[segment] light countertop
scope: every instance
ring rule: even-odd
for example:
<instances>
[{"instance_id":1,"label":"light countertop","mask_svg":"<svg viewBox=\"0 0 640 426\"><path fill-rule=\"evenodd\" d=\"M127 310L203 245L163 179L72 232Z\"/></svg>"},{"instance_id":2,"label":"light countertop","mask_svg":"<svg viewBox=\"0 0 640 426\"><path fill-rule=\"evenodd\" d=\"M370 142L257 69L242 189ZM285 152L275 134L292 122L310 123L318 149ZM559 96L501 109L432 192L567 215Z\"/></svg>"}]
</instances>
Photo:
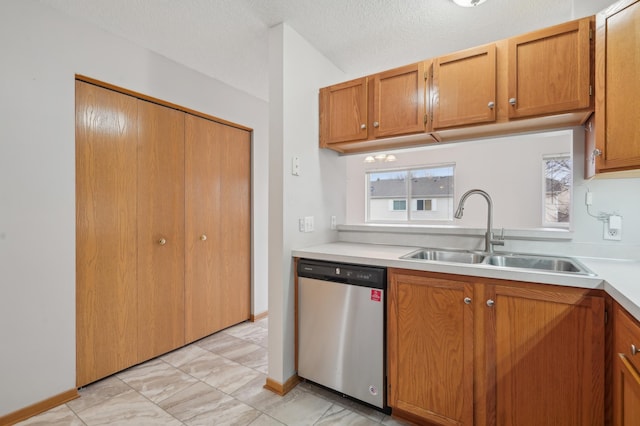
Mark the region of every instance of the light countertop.
<instances>
[{"instance_id":1,"label":"light countertop","mask_svg":"<svg viewBox=\"0 0 640 426\"><path fill-rule=\"evenodd\" d=\"M481 264L466 264L435 261L418 261L399 258L419 248L420 247L342 242L336 242L293 250L292 255L296 257L359 264L390 267L500 279L598 289L603 289L640 322L640 261L601 259L581 257L573 257L594 272L595 276L506 268Z\"/></svg>"}]
</instances>

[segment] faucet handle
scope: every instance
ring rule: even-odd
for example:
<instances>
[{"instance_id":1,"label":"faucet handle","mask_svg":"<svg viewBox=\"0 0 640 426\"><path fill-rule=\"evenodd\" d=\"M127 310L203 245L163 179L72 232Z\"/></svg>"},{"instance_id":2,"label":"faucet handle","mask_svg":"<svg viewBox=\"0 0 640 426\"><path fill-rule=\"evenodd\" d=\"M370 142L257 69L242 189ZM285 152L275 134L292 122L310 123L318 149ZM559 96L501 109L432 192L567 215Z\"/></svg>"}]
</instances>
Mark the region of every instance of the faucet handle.
<instances>
[{"instance_id":1,"label":"faucet handle","mask_svg":"<svg viewBox=\"0 0 640 426\"><path fill-rule=\"evenodd\" d=\"M498 239L504 241L504 227L502 227L501 230L500 237L499 235Z\"/></svg>"}]
</instances>

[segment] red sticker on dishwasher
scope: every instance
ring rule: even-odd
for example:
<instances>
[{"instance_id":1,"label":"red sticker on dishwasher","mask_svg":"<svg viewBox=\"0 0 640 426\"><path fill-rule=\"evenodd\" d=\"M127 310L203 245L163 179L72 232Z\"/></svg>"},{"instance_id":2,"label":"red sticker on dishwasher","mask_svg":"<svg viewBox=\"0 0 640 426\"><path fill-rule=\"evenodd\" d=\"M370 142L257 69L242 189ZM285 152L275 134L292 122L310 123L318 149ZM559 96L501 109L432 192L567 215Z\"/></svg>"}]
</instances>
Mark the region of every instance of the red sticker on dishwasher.
<instances>
[{"instance_id":1,"label":"red sticker on dishwasher","mask_svg":"<svg viewBox=\"0 0 640 426\"><path fill-rule=\"evenodd\" d=\"M371 299L372 301L381 302L382 292L381 290L371 289Z\"/></svg>"}]
</instances>

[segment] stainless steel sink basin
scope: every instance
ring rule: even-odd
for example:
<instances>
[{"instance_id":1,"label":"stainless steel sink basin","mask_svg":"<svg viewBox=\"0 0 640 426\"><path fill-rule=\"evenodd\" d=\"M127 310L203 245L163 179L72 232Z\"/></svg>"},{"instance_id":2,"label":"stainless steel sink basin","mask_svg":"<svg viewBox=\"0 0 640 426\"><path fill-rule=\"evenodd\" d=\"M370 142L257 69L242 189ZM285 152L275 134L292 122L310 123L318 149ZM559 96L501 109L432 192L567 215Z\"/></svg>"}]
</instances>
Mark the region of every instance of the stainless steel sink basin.
<instances>
[{"instance_id":1,"label":"stainless steel sink basin","mask_svg":"<svg viewBox=\"0 0 640 426\"><path fill-rule=\"evenodd\" d=\"M485 255L481 253L471 251L461 250L438 249L428 248L420 249L401 257L403 259L427 260L473 264L481 263L484 259Z\"/></svg>"},{"instance_id":2,"label":"stainless steel sink basin","mask_svg":"<svg viewBox=\"0 0 640 426\"><path fill-rule=\"evenodd\" d=\"M553 272L571 273L575 274L594 275L591 271L574 259L565 257L545 256L518 254L495 254L487 256L482 263L496 266L510 268L519 268L541 270Z\"/></svg>"},{"instance_id":3,"label":"stainless steel sink basin","mask_svg":"<svg viewBox=\"0 0 640 426\"><path fill-rule=\"evenodd\" d=\"M480 264L506 268L511 268L526 269L552 272L585 275L596 275L574 258L564 257L511 253L489 253L466 250L427 248L421 248L401 257L401 259L424 261L436 261L471 264Z\"/></svg>"}]
</instances>

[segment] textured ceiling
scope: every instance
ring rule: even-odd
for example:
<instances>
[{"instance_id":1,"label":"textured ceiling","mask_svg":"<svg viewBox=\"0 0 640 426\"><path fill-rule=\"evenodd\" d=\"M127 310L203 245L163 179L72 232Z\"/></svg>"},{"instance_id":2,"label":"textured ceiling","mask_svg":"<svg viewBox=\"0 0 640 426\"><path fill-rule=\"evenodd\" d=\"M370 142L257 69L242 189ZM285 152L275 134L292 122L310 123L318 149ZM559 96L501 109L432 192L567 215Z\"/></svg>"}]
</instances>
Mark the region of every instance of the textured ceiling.
<instances>
[{"instance_id":1,"label":"textured ceiling","mask_svg":"<svg viewBox=\"0 0 640 426\"><path fill-rule=\"evenodd\" d=\"M496 40L595 13L605 7L614 0L490 0L474 8L460 8L448 0L158 0L36 0L81 20L90 22L110 32L264 100L268 100L268 28L283 22L291 27L352 78Z\"/></svg>"}]
</instances>

